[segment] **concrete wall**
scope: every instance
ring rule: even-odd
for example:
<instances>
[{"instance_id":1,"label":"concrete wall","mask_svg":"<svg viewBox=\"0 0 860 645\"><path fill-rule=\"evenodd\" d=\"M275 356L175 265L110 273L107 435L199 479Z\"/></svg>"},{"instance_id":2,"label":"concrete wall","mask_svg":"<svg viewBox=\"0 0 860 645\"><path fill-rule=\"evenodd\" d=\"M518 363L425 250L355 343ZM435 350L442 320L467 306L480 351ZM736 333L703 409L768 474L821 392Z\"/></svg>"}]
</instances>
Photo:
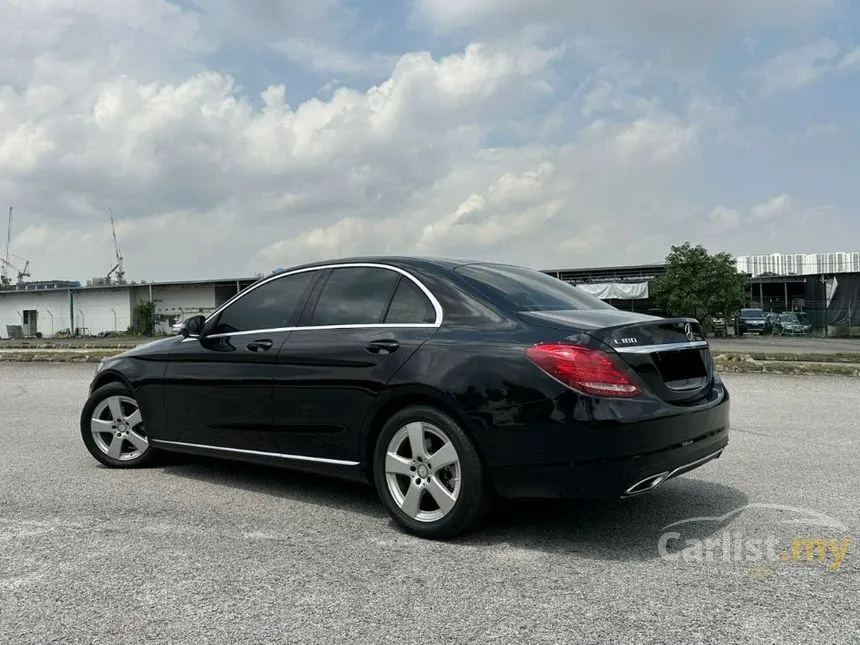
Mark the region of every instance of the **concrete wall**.
<instances>
[{"instance_id":1,"label":"concrete wall","mask_svg":"<svg viewBox=\"0 0 860 645\"><path fill-rule=\"evenodd\" d=\"M86 328L86 333L96 336L99 332L108 331L126 332L132 322L131 299L129 289L124 288L120 289L114 288L102 290L91 290L83 289L73 293L74 305L75 327Z\"/></svg>"},{"instance_id":2,"label":"concrete wall","mask_svg":"<svg viewBox=\"0 0 860 645\"><path fill-rule=\"evenodd\" d=\"M37 310L37 330L45 337L49 337L61 329L70 329L74 327L70 319L69 297L66 291L51 291L49 292L32 292L4 293L0 294L0 338L8 338L6 325L22 325L22 314L24 310Z\"/></svg>"}]
</instances>

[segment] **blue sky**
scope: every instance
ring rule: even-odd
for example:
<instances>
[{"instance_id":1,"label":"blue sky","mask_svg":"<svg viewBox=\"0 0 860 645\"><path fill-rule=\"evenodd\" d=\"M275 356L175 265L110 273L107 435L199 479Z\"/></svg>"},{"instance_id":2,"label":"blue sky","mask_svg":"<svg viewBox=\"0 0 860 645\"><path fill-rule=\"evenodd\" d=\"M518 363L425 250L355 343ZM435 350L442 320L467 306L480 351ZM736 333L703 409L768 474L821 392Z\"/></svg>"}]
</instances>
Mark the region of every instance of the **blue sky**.
<instances>
[{"instance_id":1,"label":"blue sky","mask_svg":"<svg viewBox=\"0 0 860 645\"><path fill-rule=\"evenodd\" d=\"M247 274L320 257L393 252L469 256L557 267L649 262L663 259L670 245L688 240L733 253L834 251L860 249L860 202L854 179L860 169L860 4L841 0L651 0L643 2L566 0L379 0L369 4L350 0L135 0L5 4L0 18L0 189L18 209L12 252L29 258L35 277L99 275L111 261L106 209L113 208L130 275L146 280Z\"/></svg>"}]
</instances>

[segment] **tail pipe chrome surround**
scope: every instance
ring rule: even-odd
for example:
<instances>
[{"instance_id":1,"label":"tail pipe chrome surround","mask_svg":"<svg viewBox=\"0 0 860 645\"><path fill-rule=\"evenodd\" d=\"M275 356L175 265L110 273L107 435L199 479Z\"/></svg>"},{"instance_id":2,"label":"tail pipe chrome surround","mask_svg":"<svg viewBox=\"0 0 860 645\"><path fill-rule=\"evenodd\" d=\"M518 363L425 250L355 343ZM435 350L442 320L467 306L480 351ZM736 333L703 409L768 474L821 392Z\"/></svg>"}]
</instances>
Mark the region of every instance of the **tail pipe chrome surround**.
<instances>
[{"instance_id":1,"label":"tail pipe chrome surround","mask_svg":"<svg viewBox=\"0 0 860 645\"><path fill-rule=\"evenodd\" d=\"M670 476L670 471L666 471L661 473L649 476L635 483L623 492L622 497L629 497L647 492L655 488L666 480Z\"/></svg>"},{"instance_id":2,"label":"tail pipe chrome surround","mask_svg":"<svg viewBox=\"0 0 860 645\"><path fill-rule=\"evenodd\" d=\"M652 490L667 480L675 476L691 470L704 463L713 459L720 457L724 449L722 448L702 458L677 467L670 471L665 471L651 475L633 484L622 493L621 497L626 498L642 494Z\"/></svg>"}]
</instances>

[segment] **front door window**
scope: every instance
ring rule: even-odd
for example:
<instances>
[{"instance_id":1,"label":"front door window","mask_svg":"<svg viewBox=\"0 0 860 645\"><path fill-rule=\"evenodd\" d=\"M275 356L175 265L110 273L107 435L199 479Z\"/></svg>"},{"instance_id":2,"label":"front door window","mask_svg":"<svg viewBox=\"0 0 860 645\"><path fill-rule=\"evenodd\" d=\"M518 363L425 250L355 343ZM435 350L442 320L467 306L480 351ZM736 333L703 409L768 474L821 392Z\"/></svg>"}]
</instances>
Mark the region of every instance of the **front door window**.
<instances>
[{"instance_id":1,"label":"front door window","mask_svg":"<svg viewBox=\"0 0 860 645\"><path fill-rule=\"evenodd\" d=\"M307 271L278 278L254 288L246 294L240 297L220 313L216 323L209 335L231 334L260 330L281 329L293 325L299 313L298 308L304 301L307 289L316 275L315 271Z\"/></svg>"}]
</instances>

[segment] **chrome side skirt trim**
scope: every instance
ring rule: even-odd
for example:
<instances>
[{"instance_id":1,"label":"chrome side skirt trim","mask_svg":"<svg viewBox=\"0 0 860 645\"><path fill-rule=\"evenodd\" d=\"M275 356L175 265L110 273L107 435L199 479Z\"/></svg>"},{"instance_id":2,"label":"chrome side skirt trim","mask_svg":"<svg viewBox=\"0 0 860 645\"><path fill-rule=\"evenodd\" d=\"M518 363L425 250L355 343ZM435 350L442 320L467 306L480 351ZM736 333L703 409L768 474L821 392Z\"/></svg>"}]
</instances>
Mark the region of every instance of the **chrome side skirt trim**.
<instances>
[{"instance_id":1,"label":"chrome side skirt trim","mask_svg":"<svg viewBox=\"0 0 860 645\"><path fill-rule=\"evenodd\" d=\"M357 466L360 462L289 454L250 450L183 442L152 439L150 443L164 445L170 445L234 453L277 458L291 460L304 461L346 466Z\"/></svg>"},{"instance_id":2,"label":"chrome side skirt trim","mask_svg":"<svg viewBox=\"0 0 860 645\"><path fill-rule=\"evenodd\" d=\"M659 344L645 345L625 347L626 346L612 346L617 353L624 354L637 354L689 349L704 349L709 347L708 341L692 341L690 342Z\"/></svg>"}]
</instances>

